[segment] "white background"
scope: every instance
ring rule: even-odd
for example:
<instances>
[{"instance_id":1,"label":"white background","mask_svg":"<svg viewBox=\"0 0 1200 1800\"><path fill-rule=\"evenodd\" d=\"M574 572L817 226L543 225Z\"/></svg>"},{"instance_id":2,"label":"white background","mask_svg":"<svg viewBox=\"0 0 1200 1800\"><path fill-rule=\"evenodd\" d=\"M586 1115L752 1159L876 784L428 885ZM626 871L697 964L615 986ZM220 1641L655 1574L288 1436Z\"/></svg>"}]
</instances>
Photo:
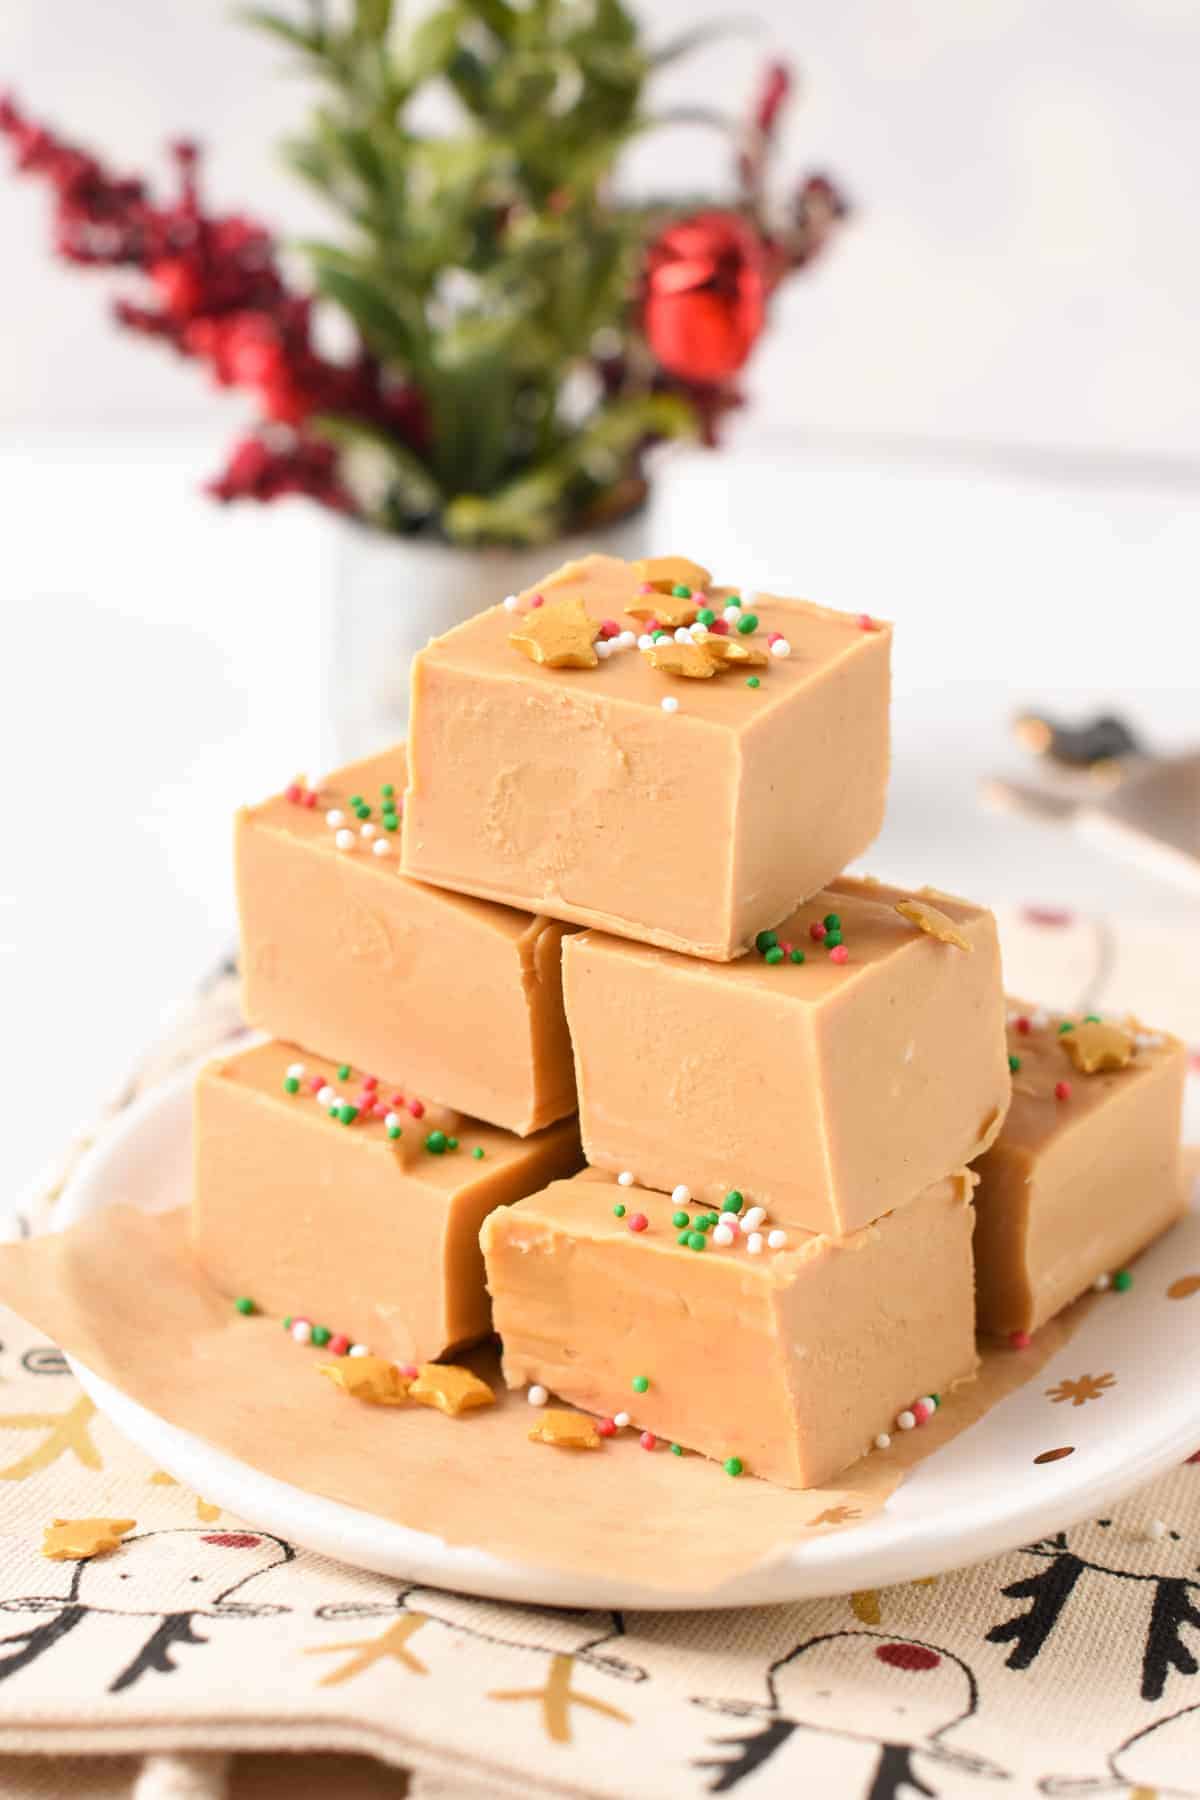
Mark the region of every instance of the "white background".
<instances>
[{"instance_id":1,"label":"white background","mask_svg":"<svg viewBox=\"0 0 1200 1800\"><path fill-rule=\"evenodd\" d=\"M1123 705L1165 746L1196 737L1200 255L1193 219L1200 8L1167 0L846 0L823 6L759 2L770 29L759 45L736 40L673 77L669 92L741 103L769 44L791 50L806 66L809 93L788 135L791 166L828 166L860 201L855 227L814 278L796 282L751 373L756 402L726 457L677 459L665 474L648 539L755 582L899 620L892 816L871 867L1006 902L1032 898L1125 913L1167 956L1191 961L1197 900L1035 826L986 816L975 802L979 776L1013 760L1005 723L1015 704ZM241 399L205 391L198 371L112 332L105 313L110 284L55 266L47 256L45 194L0 174L0 609L0 723L8 785L8 827L0 841L1 1190L27 1177L94 1108L232 937L228 818L237 801L271 790L314 759L322 677L317 619L329 589L331 538L322 519L300 506L219 514L194 492L246 415ZM210 140L212 195L296 230L313 218L271 159L270 142L303 107L304 88L276 77L280 53L237 29L217 0L7 1L0 13L0 71L31 106L128 167L151 166L164 137L188 129ZM692 135L659 139L633 172L642 184L681 185L717 174L713 145ZM693 6L662 0L647 10L662 37L694 18Z\"/></svg>"}]
</instances>

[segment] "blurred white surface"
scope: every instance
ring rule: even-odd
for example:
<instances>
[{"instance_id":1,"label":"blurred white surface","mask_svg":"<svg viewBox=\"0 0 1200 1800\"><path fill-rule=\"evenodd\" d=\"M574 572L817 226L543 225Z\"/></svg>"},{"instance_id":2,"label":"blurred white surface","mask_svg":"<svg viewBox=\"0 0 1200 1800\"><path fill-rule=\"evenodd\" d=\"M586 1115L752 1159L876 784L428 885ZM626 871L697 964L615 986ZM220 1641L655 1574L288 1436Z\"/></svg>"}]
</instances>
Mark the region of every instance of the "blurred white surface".
<instances>
[{"instance_id":1,"label":"blurred white surface","mask_svg":"<svg viewBox=\"0 0 1200 1800\"><path fill-rule=\"evenodd\" d=\"M849 0L821 6L762 0L735 7L709 0L641 0L650 41L663 42L707 16L757 16L762 31L721 40L663 77L660 104L702 101L741 116L768 54L792 57L805 74L805 95L790 116L780 171L824 166L840 177L860 208L856 223L823 266L788 289L748 380L761 425L1200 458L1200 364L1194 338L1200 307L1200 241L1192 227L1194 172L1200 162L1200 112L1195 103L1200 11L1190 0ZM314 98L310 85L284 75L281 49L237 25L225 0L7 1L0 10L0 85L11 85L35 114L100 151L116 167L165 175L164 141L191 132L210 144L209 192L222 209L254 212L286 234L326 228L321 210L279 166L274 147ZM5 279L0 286L0 341L19 349L0 364L0 424L101 421L233 421L241 404L206 390L200 372L112 331L106 314L109 285L50 263L44 192L0 174ZM632 152L627 177L639 190L712 191L728 168L723 141L691 127L649 136Z\"/></svg>"},{"instance_id":2,"label":"blurred white surface","mask_svg":"<svg viewBox=\"0 0 1200 1800\"><path fill-rule=\"evenodd\" d=\"M193 491L218 438L0 441L0 491L5 495L0 708L11 804L0 860L1 1089L10 1099L0 1146L0 1193L31 1176L75 1128L88 1120L189 989L233 943L230 816L235 806L318 766L319 606L330 544L324 520L303 506L219 513ZM1081 468L1050 482L1034 474L864 458L778 445L719 459L687 454L668 464L647 538L660 548L682 549L743 580L898 620L892 813L868 865L878 873L959 889L986 901L1051 903L1134 918L1170 957L1196 943L1197 901L1068 837L979 810L975 789L982 773L1013 762L1006 719L1024 701L1081 712L1103 703L1124 709L1164 748L1197 736L1195 573L1200 555L1200 516L1193 491L1116 482Z\"/></svg>"}]
</instances>

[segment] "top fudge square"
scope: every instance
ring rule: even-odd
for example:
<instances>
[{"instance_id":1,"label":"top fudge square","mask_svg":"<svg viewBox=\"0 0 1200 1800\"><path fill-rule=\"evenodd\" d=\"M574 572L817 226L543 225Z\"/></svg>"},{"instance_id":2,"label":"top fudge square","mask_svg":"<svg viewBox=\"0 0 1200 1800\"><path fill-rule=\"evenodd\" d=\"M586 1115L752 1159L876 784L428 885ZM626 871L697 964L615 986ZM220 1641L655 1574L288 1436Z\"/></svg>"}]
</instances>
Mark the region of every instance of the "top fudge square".
<instances>
[{"instance_id":1,"label":"top fudge square","mask_svg":"<svg viewBox=\"0 0 1200 1800\"><path fill-rule=\"evenodd\" d=\"M890 627L878 622L764 594L735 606L735 590L713 587L706 571L675 557L636 564L595 554L564 566L536 587L431 641L414 661L403 857L404 872L421 880L708 959L729 962L867 848L882 824L889 760Z\"/></svg>"}]
</instances>

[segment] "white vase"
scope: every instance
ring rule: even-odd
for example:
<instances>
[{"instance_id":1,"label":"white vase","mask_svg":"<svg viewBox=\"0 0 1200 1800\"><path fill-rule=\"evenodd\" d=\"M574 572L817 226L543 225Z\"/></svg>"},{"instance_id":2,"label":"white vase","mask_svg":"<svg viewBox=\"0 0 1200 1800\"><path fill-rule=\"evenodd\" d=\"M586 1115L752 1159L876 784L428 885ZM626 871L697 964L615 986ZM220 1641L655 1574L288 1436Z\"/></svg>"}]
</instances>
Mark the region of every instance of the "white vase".
<instances>
[{"instance_id":1,"label":"white vase","mask_svg":"<svg viewBox=\"0 0 1200 1800\"><path fill-rule=\"evenodd\" d=\"M328 768L376 751L405 737L407 728L411 657L426 643L476 612L532 585L538 578L564 562L593 550L629 558L646 552L644 511L595 530L534 549L467 549L385 535L348 522L334 521L331 556L322 589L322 762Z\"/></svg>"}]
</instances>

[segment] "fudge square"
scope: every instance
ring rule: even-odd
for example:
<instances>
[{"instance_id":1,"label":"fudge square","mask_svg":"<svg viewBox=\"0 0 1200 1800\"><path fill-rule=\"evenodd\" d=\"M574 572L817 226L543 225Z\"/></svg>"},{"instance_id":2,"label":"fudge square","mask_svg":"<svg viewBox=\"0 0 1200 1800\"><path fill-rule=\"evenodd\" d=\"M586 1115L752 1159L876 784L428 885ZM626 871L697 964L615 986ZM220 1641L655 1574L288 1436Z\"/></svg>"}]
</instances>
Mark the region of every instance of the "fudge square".
<instances>
[{"instance_id":1,"label":"fudge square","mask_svg":"<svg viewBox=\"0 0 1200 1800\"><path fill-rule=\"evenodd\" d=\"M250 1023L283 1040L328 1051L378 1075L524 1136L576 1109L570 1047L561 1003L560 924L506 907L419 885L399 873L398 814L406 776L405 752L399 747L337 771L321 783L311 804L303 783L237 814L235 848L242 945L243 1008Z\"/></svg>"},{"instance_id":2,"label":"fudge square","mask_svg":"<svg viewBox=\"0 0 1200 1800\"><path fill-rule=\"evenodd\" d=\"M682 1184L703 1203L714 1204L731 1188L784 1224L843 1235L912 1200L929 1183L978 1155L996 1136L1009 1101L1004 1002L995 919L985 909L926 889L917 895L876 882L846 878L834 881L738 962L717 965L591 932L578 933L564 943L564 992L574 1048L584 1150L589 1163L667 1192Z\"/></svg>"},{"instance_id":3,"label":"fudge square","mask_svg":"<svg viewBox=\"0 0 1200 1800\"><path fill-rule=\"evenodd\" d=\"M207 1065L195 1088L195 1176L191 1225L193 1250L215 1287L233 1297L250 1297L265 1314L296 1315L396 1359L424 1362L487 1334L491 1324L477 1234L487 1213L579 1168L581 1160L574 1118L524 1139L431 1105L393 1112L386 1089L362 1091L358 1074L274 1040Z\"/></svg>"},{"instance_id":4,"label":"fudge square","mask_svg":"<svg viewBox=\"0 0 1200 1800\"><path fill-rule=\"evenodd\" d=\"M888 769L890 627L797 601L763 595L741 606L684 559L664 558L637 565L595 554L565 565L515 601L486 611L425 646L413 663L409 785L403 831L404 868L416 878L712 959L729 960L867 848L882 824ZM664 634L651 649L646 627L655 621L688 640Z\"/></svg>"},{"instance_id":5,"label":"fudge square","mask_svg":"<svg viewBox=\"0 0 1200 1800\"><path fill-rule=\"evenodd\" d=\"M1187 1202L1179 1149L1186 1048L1173 1037L1143 1029L1138 1022L1065 1015L1013 1000L1007 1027L1013 1070L1013 1102L999 1137L979 1162L975 1241L979 1328L993 1334L1031 1333L1089 1287L1115 1273L1180 1216Z\"/></svg>"},{"instance_id":6,"label":"fudge square","mask_svg":"<svg viewBox=\"0 0 1200 1800\"><path fill-rule=\"evenodd\" d=\"M576 1406L609 1417L627 1411L633 1426L720 1460L737 1457L747 1472L793 1487L821 1485L858 1458L919 1396L941 1395L976 1367L969 1172L944 1177L899 1212L843 1239L789 1231L784 1248L751 1250L752 1238L740 1233L723 1248L709 1231L679 1230L673 1200L590 1170L489 1216L481 1236L506 1382L511 1388L537 1382Z\"/></svg>"}]
</instances>

